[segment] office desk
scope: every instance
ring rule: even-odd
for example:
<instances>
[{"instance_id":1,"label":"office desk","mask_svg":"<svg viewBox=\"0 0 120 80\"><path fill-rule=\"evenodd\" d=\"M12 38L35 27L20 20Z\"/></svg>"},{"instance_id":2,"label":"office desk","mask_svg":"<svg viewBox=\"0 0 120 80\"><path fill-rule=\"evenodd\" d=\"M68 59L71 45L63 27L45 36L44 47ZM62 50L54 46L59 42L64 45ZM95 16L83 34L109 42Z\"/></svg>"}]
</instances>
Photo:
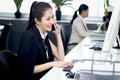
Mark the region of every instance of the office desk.
<instances>
[{"instance_id":1,"label":"office desk","mask_svg":"<svg viewBox=\"0 0 120 80\"><path fill-rule=\"evenodd\" d=\"M90 59L93 57L91 56L94 51L93 49L89 49L90 44L91 46L91 41L96 40L104 40L105 35L101 34L102 35L93 35L86 38L81 42L74 48L65 56L65 61L71 61L73 59L84 59L82 58L86 59ZM63 69L64 68L61 68L53 67L47 74L43 76L40 80L72 80L74 79L69 79L64 75L68 72L64 72ZM120 50L114 50L112 51L120 52Z\"/></svg>"}]
</instances>

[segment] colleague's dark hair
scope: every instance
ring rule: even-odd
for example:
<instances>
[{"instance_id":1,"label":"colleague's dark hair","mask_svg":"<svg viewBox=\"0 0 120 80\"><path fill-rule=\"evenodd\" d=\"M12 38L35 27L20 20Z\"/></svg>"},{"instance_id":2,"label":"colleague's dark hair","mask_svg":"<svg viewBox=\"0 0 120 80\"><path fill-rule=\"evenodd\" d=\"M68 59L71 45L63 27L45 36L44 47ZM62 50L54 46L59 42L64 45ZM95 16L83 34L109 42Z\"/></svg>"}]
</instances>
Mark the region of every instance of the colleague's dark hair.
<instances>
[{"instance_id":1,"label":"colleague's dark hair","mask_svg":"<svg viewBox=\"0 0 120 80\"><path fill-rule=\"evenodd\" d=\"M45 11L49 8L52 8L48 3L44 2L40 2L34 1L32 4L30 9L29 20L27 28L27 30L31 28L31 26L32 28L34 24L35 26L35 22L34 19L37 18L40 22L41 20L41 19L44 15Z\"/></svg>"},{"instance_id":2,"label":"colleague's dark hair","mask_svg":"<svg viewBox=\"0 0 120 80\"><path fill-rule=\"evenodd\" d=\"M77 16L77 12L78 10L80 15L82 13L80 12L87 10L88 8L89 7L85 4L81 4L79 7L79 9L75 11L73 17L71 21L71 25L76 17L77 19L78 14Z\"/></svg>"}]
</instances>

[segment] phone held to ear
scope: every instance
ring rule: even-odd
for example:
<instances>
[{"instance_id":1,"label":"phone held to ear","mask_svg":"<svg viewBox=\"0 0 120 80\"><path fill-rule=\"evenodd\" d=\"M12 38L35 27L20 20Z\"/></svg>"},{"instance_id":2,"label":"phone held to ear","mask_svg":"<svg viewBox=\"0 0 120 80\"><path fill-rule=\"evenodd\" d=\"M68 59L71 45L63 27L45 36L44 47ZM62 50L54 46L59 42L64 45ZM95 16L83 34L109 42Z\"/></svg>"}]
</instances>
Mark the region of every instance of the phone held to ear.
<instances>
[{"instance_id":1,"label":"phone held to ear","mask_svg":"<svg viewBox=\"0 0 120 80\"><path fill-rule=\"evenodd\" d=\"M52 31L56 30L54 25L52 25Z\"/></svg>"}]
</instances>

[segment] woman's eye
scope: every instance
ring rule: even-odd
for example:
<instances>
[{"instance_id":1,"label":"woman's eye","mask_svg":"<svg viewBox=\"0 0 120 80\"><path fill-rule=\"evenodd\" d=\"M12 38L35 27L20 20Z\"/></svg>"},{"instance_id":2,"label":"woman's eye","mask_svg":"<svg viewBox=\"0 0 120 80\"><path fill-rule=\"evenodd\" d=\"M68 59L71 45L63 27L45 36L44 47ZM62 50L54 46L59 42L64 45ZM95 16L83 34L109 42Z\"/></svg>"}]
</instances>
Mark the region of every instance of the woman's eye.
<instances>
[{"instance_id":1,"label":"woman's eye","mask_svg":"<svg viewBox=\"0 0 120 80\"><path fill-rule=\"evenodd\" d=\"M50 20L50 18L46 19L49 20Z\"/></svg>"}]
</instances>

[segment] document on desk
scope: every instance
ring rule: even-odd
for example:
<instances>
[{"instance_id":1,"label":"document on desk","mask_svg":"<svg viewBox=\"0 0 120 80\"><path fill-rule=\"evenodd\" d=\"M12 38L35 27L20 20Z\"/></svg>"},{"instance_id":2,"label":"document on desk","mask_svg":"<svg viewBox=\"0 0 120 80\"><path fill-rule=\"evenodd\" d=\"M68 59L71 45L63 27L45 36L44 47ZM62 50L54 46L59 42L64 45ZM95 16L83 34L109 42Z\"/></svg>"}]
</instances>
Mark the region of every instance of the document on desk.
<instances>
[{"instance_id":1,"label":"document on desk","mask_svg":"<svg viewBox=\"0 0 120 80\"><path fill-rule=\"evenodd\" d=\"M103 64L105 63L101 64L93 64L93 72L94 74L103 75L104 72L104 75L113 75L112 71L113 73L113 65L109 63L107 64ZM78 71L83 71L89 73L91 73L92 69L92 67L91 62L78 62L74 64L74 66L71 71L74 73ZM118 65L116 65L115 68L115 72L117 72L117 75L120 75L120 64Z\"/></svg>"},{"instance_id":2,"label":"document on desk","mask_svg":"<svg viewBox=\"0 0 120 80\"><path fill-rule=\"evenodd\" d=\"M120 76L118 75L113 75L115 76L111 75L101 75L88 73L82 72L77 72L77 74L75 74L74 80L120 80Z\"/></svg>"},{"instance_id":3,"label":"document on desk","mask_svg":"<svg viewBox=\"0 0 120 80\"><path fill-rule=\"evenodd\" d=\"M99 34L93 33L95 34L91 34L90 37L92 40L104 40L106 34Z\"/></svg>"}]
</instances>

